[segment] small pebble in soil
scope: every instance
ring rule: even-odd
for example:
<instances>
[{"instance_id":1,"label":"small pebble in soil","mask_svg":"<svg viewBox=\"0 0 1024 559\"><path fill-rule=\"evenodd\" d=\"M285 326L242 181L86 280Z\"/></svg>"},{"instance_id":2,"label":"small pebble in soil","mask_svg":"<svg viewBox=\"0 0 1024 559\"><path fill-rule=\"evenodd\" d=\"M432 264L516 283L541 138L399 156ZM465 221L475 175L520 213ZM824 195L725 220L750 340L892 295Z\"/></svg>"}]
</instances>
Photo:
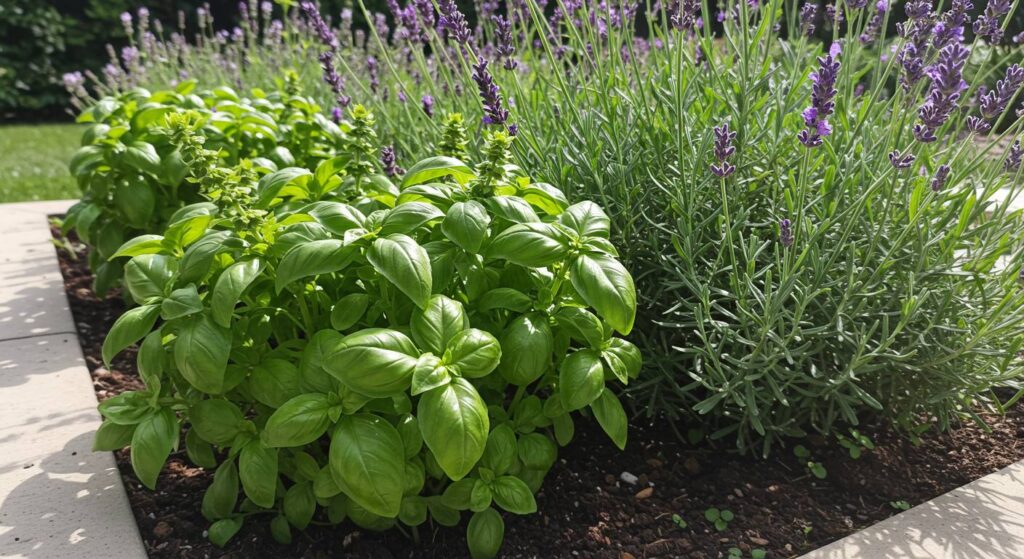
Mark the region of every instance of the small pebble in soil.
<instances>
[{"instance_id":1,"label":"small pebble in soil","mask_svg":"<svg viewBox=\"0 0 1024 559\"><path fill-rule=\"evenodd\" d=\"M649 498L653 495L653 491L654 491L653 487L648 487L639 491L635 496L637 500L643 500Z\"/></svg>"},{"instance_id":2,"label":"small pebble in soil","mask_svg":"<svg viewBox=\"0 0 1024 559\"><path fill-rule=\"evenodd\" d=\"M636 485L639 478L635 475L629 472L624 471L620 475L620 479L624 482L630 485Z\"/></svg>"}]
</instances>

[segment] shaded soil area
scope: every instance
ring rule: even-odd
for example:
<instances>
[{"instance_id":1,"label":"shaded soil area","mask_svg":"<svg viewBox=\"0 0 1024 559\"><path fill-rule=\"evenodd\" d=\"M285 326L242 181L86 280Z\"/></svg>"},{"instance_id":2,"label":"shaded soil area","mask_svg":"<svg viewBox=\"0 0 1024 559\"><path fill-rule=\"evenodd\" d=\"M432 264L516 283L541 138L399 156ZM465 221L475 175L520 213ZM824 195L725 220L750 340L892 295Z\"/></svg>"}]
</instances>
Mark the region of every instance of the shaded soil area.
<instances>
[{"instance_id":1,"label":"shaded soil area","mask_svg":"<svg viewBox=\"0 0 1024 559\"><path fill-rule=\"evenodd\" d=\"M578 420L576 438L560 455L537 498L539 513L528 516L505 515L506 529L502 557L529 558L714 558L727 556L730 548L767 550L769 558L795 557L899 512L902 502L913 506L1024 458L1024 408L1018 406L1004 416L985 416L992 430L987 432L971 423L946 434L932 434L916 445L885 427L867 427L863 431L877 446L855 461L836 442L813 438L803 443L828 472L824 479L817 479L790 450L780 450L768 460L734 454L727 449L681 443L664 426L633 423L627 453L619 452L591 420ZM143 487L133 474L127 450L115 453L146 548L154 558L261 557L468 558L463 530L420 526L417 545L408 533L393 530L382 534L358 529L347 523L340 526L312 526L287 547L271 539L268 518L252 517L224 550L211 545L204 537L208 524L199 512L203 493L213 474L190 464L183 451L172 455L153 492ZM122 353L107 370L99 357L104 336L126 305L117 291L100 300L93 292L83 247L77 244L78 258L59 250L67 293L87 363L100 400L140 386L131 352ZM721 532L703 517L709 506L731 511L735 517Z\"/></svg>"}]
</instances>

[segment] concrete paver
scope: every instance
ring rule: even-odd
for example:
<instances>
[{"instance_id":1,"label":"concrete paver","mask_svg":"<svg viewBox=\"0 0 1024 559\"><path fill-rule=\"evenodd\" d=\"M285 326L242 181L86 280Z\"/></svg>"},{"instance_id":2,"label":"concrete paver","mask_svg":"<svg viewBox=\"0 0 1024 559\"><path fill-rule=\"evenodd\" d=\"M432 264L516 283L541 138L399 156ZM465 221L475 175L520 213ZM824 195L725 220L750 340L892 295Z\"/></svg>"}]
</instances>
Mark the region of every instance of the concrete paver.
<instances>
[{"instance_id":1,"label":"concrete paver","mask_svg":"<svg viewBox=\"0 0 1024 559\"><path fill-rule=\"evenodd\" d=\"M70 202L0 205L0 409L0 557L35 559L62 558L92 558L131 559L147 557L112 453L91 451L92 438L101 421L90 376L85 366L66 299L54 249L50 242L46 216L66 209Z\"/></svg>"}]
</instances>

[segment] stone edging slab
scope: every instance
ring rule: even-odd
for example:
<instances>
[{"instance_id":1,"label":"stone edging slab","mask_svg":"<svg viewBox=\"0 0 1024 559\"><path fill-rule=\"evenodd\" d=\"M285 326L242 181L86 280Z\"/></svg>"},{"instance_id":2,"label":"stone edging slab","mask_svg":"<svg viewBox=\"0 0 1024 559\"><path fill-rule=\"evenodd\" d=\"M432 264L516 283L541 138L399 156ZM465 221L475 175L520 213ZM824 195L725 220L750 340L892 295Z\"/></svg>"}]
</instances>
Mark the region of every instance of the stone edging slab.
<instances>
[{"instance_id":1,"label":"stone edging slab","mask_svg":"<svg viewBox=\"0 0 1024 559\"><path fill-rule=\"evenodd\" d=\"M65 211L74 201L0 204L0 557L37 559L64 558L138 559L147 556L112 453L92 453L92 438L101 420L90 375L85 367L48 226L47 215Z\"/></svg>"}]
</instances>

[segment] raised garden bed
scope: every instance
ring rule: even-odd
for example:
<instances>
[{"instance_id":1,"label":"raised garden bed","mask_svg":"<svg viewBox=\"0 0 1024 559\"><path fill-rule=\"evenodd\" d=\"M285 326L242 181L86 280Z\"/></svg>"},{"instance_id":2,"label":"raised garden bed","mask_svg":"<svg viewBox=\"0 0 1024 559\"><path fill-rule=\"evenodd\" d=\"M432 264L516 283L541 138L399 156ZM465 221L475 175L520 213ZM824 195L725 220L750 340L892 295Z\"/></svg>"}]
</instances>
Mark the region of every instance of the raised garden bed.
<instances>
[{"instance_id":1,"label":"raised garden bed","mask_svg":"<svg viewBox=\"0 0 1024 559\"><path fill-rule=\"evenodd\" d=\"M710 558L726 556L730 548L767 550L769 558L795 557L899 512L902 503L915 505L1024 458L1024 410L1017 406L1005 416L985 416L992 432L967 424L945 434L928 436L917 446L889 429L868 425L862 430L877 446L855 461L835 442L816 437L803 442L828 472L824 479L815 478L791 451L780 449L768 460L734 454L728 447L694 446L680 443L665 425L632 421L627 452L619 452L593 422L579 422L575 441L564 450L537 497L539 514L520 517L507 514L503 557L679 557ZM156 492L148 491L135 477L125 451L115 453L140 530L151 557L327 557L343 551L346 557L467 557L463 530L426 527L419 532L419 544L395 531L381 534L354 529L348 523L343 528L312 526L287 547L273 541L266 523L250 523L222 550L204 538L208 523L199 513L203 493L213 474L190 465L183 450L173 454L161 474ZM119 291L99 300L91 290L92 279L82 245L75 243L77 257L58 249L65 285L85 358L100 400L140 386L131 350L120 355L107 370L99 353L105 334L125 307ZM720 532L703 517L709 506L730 510L735 518Z\"/></svg>"}]
</instances>

